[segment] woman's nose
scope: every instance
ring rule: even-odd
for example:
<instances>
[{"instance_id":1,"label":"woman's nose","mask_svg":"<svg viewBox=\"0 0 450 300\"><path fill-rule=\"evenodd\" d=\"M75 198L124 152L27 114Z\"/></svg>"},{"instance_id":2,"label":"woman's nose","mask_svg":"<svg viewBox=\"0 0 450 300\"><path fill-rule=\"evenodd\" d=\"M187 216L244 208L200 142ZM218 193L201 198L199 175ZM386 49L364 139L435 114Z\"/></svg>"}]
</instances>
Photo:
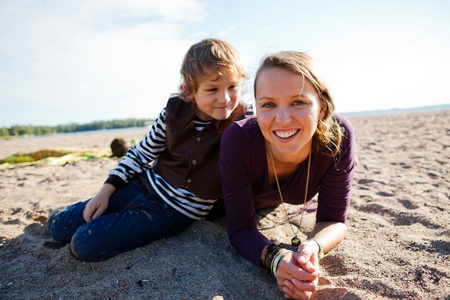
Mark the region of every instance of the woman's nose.
<instances>
[{"instance_id":1,"label":"woman's nose","mask_svg":"<svg viewBox=\"0 0 450 300\"><path fill-rule=\"evenodd\" d=\"M289 109L285 107L281 106L278 109L276 116L276 121L282 123L290 122L291 120L291 115Z\"/></svg>"}]
</instances>

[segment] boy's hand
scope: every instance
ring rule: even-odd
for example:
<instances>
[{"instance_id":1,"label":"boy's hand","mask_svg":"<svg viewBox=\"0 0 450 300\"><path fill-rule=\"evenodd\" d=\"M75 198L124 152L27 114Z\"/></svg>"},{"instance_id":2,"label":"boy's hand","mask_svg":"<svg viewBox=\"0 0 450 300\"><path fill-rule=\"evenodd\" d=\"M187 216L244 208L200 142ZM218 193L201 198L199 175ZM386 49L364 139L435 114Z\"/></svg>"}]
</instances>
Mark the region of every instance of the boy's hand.
<instances>
[{"instance_id":1,"label":"boy's hand","mask_svg":"<svg viewBox=\"0 0 450 300\"><path fill-rule=\"evenodd\" d=\"M107 208L109 204L109 199L116 189L115 187L107 183L105 183L96 196L91 199L87 204L85 208L83 213L83 217L88 224L93 219L101 216Z\"/></svg>"}]
</instances>

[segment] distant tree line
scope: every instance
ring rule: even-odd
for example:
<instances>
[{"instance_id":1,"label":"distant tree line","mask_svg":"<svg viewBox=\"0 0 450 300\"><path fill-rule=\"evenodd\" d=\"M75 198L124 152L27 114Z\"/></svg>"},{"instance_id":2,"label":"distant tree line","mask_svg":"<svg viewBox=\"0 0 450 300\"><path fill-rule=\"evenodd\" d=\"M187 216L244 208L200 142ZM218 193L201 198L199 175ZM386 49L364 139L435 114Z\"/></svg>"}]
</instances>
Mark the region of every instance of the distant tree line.
<instances>
[{"instance_id":1,"label":"distant tree line","mask_svg":"<svg viewBox=\"0 0 450 300\"><path fill-rule=\"evenodd\" d=\"M125 119L123 120L97 121L85 124L72 123L64 125L58 125L53 127L49 126L34 126L30 125L26 126L13 126L9 128L6 127L0 128L0 137L10 137L28 135L46 135L58 133L65 133L86 131L108 129L126 128L133 127L142 127L149 124L154 120L150 119Z\"/></svg>"}]
</instances>

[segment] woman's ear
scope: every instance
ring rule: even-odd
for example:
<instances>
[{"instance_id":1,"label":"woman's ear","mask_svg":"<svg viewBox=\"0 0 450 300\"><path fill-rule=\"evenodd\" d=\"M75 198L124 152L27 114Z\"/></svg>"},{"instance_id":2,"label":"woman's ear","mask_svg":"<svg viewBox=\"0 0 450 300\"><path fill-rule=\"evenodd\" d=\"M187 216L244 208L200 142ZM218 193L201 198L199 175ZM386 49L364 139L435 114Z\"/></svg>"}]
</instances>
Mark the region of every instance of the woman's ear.
<instances>
[{"instance_id":1,"label":"woman's ear","mask_svg":"<svg viewBox=\"0 0 450 300\"><path fill-rule=\"evenodd\" d=\"M328 109L328 104L326 100L322 97L320 97L320 106L321 108L319 114L319 120L322 120L326 115L326 113Z\"/></svg>"}]
</instances>

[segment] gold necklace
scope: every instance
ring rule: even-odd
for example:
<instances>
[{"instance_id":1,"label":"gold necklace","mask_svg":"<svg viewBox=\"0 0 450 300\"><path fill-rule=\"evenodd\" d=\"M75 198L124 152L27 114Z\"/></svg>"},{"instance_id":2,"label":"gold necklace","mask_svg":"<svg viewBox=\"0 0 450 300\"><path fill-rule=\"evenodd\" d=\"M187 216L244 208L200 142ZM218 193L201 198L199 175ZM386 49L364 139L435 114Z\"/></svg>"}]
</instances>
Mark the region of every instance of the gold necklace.
<instances>
[{"instance_id":1,"label":"gold necklace","mask_svg":"<svg viewBox=\"0 0 450 300\"><path fill-rule=\"evenodd\" d=\"M303 215L306 207L308 188L310 171L311 157L311 149L308 156L308 164L306 184L305 195L304 199L303 208L300 214L301 216L299 227L298 228L296 233L293 227L293 226L290 221L289 216L286 210L278 178L276 170L272 151L271 144L267 142L270 156L274 172L274 175L276 182L279 194L285 214L286 214L287 220L294 234L294 236L291 240L291 245L294 246L299 246L301 242L300 238L298 238L298 234L300 230L303 218Z\"/></svg>"}]
</instances>

